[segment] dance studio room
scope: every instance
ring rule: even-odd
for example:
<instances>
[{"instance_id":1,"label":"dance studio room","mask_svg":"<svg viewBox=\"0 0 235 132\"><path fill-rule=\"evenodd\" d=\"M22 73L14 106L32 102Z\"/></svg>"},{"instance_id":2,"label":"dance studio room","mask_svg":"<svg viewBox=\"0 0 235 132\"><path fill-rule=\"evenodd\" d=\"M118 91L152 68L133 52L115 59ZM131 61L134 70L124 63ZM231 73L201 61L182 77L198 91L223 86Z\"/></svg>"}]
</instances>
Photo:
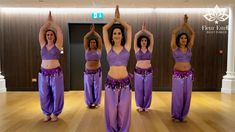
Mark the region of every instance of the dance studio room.
<instances>
[{"instance_id":1,"label":"dance studio room","mask_svg":"<svg viewBox=\"0 0 235 132\"><path fill-rule=\"evenodd\" d=\"M0 0L0 132L7 132L128 132L231 132L235 130L235 16L235 0Z\"/></svg>"}]
</instances>

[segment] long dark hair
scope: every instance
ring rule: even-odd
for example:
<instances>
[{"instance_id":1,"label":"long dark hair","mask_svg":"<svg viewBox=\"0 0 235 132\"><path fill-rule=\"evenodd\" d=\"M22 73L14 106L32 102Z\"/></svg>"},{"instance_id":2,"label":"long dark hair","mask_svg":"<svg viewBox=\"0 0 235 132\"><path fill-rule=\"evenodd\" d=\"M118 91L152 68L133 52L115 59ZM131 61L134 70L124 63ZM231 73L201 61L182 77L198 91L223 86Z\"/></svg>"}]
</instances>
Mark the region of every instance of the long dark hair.
<instances>
[{"instance_id":1,"label":"long dark hair","mask_svg":"<svg viewBox=\"0 0 235 132\"><path fill-rule=\"evenodd\" d=\"M112 46L114 45L113 37L113 33L115 29L120 29L122 34L122 36L121 45L124 46L126 42L126 38L125 35L126 37L125 33L124 28L123 26L119 24L116 24L112 27L111 32L109 36L109 40Z\"/></svg>"},{"instance_id":2,"label":"long dark hair","mask_svg":"<svg viewBox=\"0 0 235 132\"><path fill-rule=\"evenodd\" d=\"M141 40L144 38L148 39L147 40L147 44L146 48L148 48L150 45L150 41L149 37L146 36L146 35L142 35L138 37L137 42L137 48L138 46L141 50L142 46L141 48Z\"/></svg>"},{"instance_id":3,"label":"long dark hair","mask_svg":"<svg viewBox=\"0 0 235 132\"><path fill-rule=\"evenodd\" d=\"M190 43L190 39L188 35L189 34L182 32L184 33L179 33L181 34L177 35L176 39L176 43L177 47L180 47L180 39L182 35L185 35L187 40L187 45L186 43L185 47L188 47L189 41Z\"/></svg>"},{"instance_id":4,"label":"long dark hair","mask_svg":"<svg viewBox=\"0 0 235 132\"><path fill-rule=\"evenodd\" d=\"M55 44L57 40L57 37L55 31L51 29L47 29L45 33L44 38L46 42L47 45L48 42L46 37L46 33L50 31L54 34L54 42L53 40L54 44Z\"/></svg>"}]
</instances>

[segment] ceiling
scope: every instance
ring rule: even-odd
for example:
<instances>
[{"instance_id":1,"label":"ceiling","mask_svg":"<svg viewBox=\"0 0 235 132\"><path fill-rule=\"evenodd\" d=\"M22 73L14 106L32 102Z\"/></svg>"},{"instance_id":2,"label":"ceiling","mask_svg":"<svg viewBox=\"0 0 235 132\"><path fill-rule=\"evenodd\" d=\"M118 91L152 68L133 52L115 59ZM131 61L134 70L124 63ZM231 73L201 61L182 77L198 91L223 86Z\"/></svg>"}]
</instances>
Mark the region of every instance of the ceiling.
<instances>
[{"instance_id":1,"label":"ceiling","mask_svg":"<svg viewBox=\"0 0 235 132\"><path fill-rule=\"evenodd\" d=\"M79 8L114 8L117 4L122 8L166 8L170 7L179 8L179 7L184 8L192 8L190 7L199 8L213 8L216 4L220 7L228 7L232 5L235 5L235 0L0 0L0 7L59 7L57 8L62 7L70 8L68 7Z\"/></svg>"}]
</instances>

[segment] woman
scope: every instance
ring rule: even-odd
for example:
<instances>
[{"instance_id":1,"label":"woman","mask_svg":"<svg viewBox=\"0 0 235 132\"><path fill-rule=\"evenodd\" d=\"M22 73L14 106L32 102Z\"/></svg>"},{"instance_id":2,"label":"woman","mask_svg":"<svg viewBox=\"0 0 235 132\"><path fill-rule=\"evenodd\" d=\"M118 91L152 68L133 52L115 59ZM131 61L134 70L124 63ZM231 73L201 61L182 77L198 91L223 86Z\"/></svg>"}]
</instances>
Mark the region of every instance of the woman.
<instances>
[{"instance_id":1,"label":"woman","mask_svg":"<svg viewBox=\"0 0 235 132\"><path fill-rule=\"evenodd\" d=\"M120 19L119 9L117 5L115 13L115 18L110 22L103 27L103 34L104 44L106 49L107 55L107 59L110 67L107 78L105 84L105 110L106 130L109 132L127 132L129 131L131 116L131 91L130 80L128 75L127 66L130 54L129 54L131 47L131 43L132 31L131 26L124 21ZM115 22L119 22L126 30L127 34L126 41L125 36L123 28L119 25L120 26L114 25L111 31L110 38L108 36L108 30Z\"/></svg>"},{"instance_id":2,"label":"woman","mask_svg":"<svg viewBox=\"0 0 235 132\"><path fill-rule=\"evenodd\" d=\"M52 121L57 121L58 119L58 115L62 112L64 101L64 84L62 68L61 69L59 61L60 53L60 49L62 48L63 44L63 36L61 28L53 21L50 11L47 22L40 28L39 37L39 41L41 49L41 56L42 60L41 67L40 71L38 75L38 79L39 91L41 108L45 116L44 121L46 122L51 120ZM54 28L56 31L52 29L50 28Z\"/></svg>"},{"instance_id":3,"label":"woman","mask_svg":"<svg viewBox=\"0 0 235 132\"><path fill-rule=\"evenodd\" d=\"M102 87L102 76L100 59L101 57L101 50L102 40L100 36L95 30L94 23L91 27L91 29L84 37L85 58L86 60L84 75L84 83L85 99L87 107L90 108L97 107L100 103ZM93 35L97 38L88 38L92 35Z\"/></svg>"},{"instance_id":4,"label":"woman","mask_svg":"<svg viewBox=\"0 0 235 132\"><path fill-rule=\"evenodd\" d=\"M171 48L173 53L173 57L175 61L174 70L172 77L172 119L175 120L184 121L184 120L187 115L189 111L191 96L192 88L192 84L193 74L190 62L192 53L191 52L194 42L195 34L193 30L189 24L187 22L188 17L185 14L184 21L184 22L182 26L180 26L173 30L172 35L171 44ZM187 35L187 33L180 33L176 38L176 34L181 28L185 28L190 32L190 36Z\"/></svg>"},{"instance_id":5,"label":"woman","mask_svg":"<svg viewBox=\"0 0 235 132\"><path fill-rule=\"evenodd\" d=\"M152 92L152 75L153 71L151 65L152 52L154 44L154 41L152 33L147 30L146 31L145 25L143 25L141 30L135 34L134 42L134 46L135 54L137 61L134 76L135 80L134 85L135 83L135 98L137 107L139 112L146 111L147 111L151 104Z\"/></svg>"}]
</instances>

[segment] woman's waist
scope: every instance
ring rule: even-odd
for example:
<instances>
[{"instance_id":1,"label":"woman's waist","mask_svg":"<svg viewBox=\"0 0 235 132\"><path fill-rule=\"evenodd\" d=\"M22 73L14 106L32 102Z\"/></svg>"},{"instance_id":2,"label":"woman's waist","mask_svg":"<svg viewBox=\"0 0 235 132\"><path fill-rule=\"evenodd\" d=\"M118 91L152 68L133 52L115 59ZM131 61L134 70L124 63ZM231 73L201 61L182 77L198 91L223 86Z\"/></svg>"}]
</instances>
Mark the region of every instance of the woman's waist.
<instances>
[{"instance_id":1,"label":"woman's waist","mask_svg":"<svg viewBox=\"0 0 235 132\"><path fill-rule=\"evenodd\" d=\"M109 71L117 71L118 70L123 71L127 71L127 70L126 66L110 66Z\"/></svg>"},{"instance_id":2,"label":"woman's waist","mask_svg":"<svg viewBox=\"0 0 235 132\"><path fill-rule=\"evenodd\" d=\"M108 73L109 76L116 79L124 78L128 76L128 72L126 67L124 66L117 66L119 67L115 66L111 66Z\"/></svg>"},{"instance_id":3,"label":"woman's waist","mask_svg":"<svg viewBox=\"0 0 235 132\"><path fill-rule=\"evenodd\" d=\"M87 61L85 65L86 69L91 69L91 70L99 68L101 66L100 61Z\"/></svg>"},{"instance_id":4,"label":"woman's waist","mask_svg":"<svg viewBox=\"0 0 235 132\"><path fill-rule=\"evenodd\" d=\"M108 75L106 79L105 84L106 87L111 89L114 90L126 89L126 88L130 89L130 83L131 85L130 77L128 75L125 77L117 79L112 77L113 76Z\"/></svg>"},{"instance_id":5,"label":"woman's waist","mask_svg":"<svg viewBox=\"0 0 235 132\"><path fill-rule=\"evenodd\" d=\"M59 60L57 59L52 59L50 60L42 60L42 63L48 63L59 62Z\"/></svg>"},{"instance_id":6,"label":"woman's waist","mask_svg":"<svg viewBox=\"0 0 235 132\"><path fill-rule=\"evenodd\" d=\"M191 65L190 62L175 62L175 66L178 65Z\"/></svg>"},{"instance_id":7,"label":"woman's waist","mask_svg":"<svg viewBox=\"0 0 235 132\"><path fill-rule=\"evenodd\" d=\"M83 71L87 74L95 74L99 72L100 74L102 70L101 67L99 67L95 69L87 69L87 68Z\"/></svg>"},{"instance_id":8,"label":"woman's waist","mask_svg":"<svg viewBox=\"0 0 235 132\"><path fill-rule=\"evenodd\" d=\"M43 74L45 76L53 76L58 75L62 72L62 68L60 67L52 68L48 69L41 67L39 73Z\"/></svg>"},{"instance_id":9,"label":"woman's waist","mask_svg":"<svg viewBox=\"0 0 235 132\"><path fill-rule=\"evenodd\" d=\"M174 69L173 74L173 78L182 78L180 79L186 78L190 76L193 76L193 71L194 70L190 69L186 71L182 71Z\"/></svg>"},{"instance_id":10,"label":"woman's waist","mask_svg":"<svg viewBox=\"0 0 235 132\"><path fill-rule=\"evenodd\" d=\"M90 60L85 62L88 64L99 64L100 62L100 60Z\"/></svg>"},{"instance_id":11,"label":"woman's waist","mask_svg":"<svg viewBox=\"0 0 235 132\"><path fill-rule=\"evenodd\" d=\"M142 74L142 75L146 75L152 73L153 73L153 68L151 67L145 68L137 67L136 65L135 69L135 73Z\"/></svg>"},{"instance_id":12,"label":"woman's waist","mask_svg":"<svg viewBox=\"0 0 235 132\"><path fill-rule=\"evenodd\" d=\"M149 60L139 60L138 62L137 60L136 67L137 67L141 68L146 69L151 67L151 61Z\"/></svg>"},{"instance_id":13,"label":"woman's waist","mask_svg":"<svg viewBox=\"0 0 235 132\"><path fill-rule=\"evenodd\" d=\"M186 71L191 69L191 64L188 62L177 62L176 64L175 62L174 69L177 70L182 71Z\"/></svg>"},{"instance_id":14,"label":"woman's waist","mask_svg":"<svg viewBox=\"0 0 235 132\"><path fill-rule=\"evenodd\" d=\"M137 65L138 63L143 64L141 63L146 64L151 64L151 60L137 60Z\"/></svg>"},{"instance_id":15,"label":"woman's waist","mask_svg":"<svg viewBox=\"0 0 235 132\"><path fill-rule=\"evenodd\" d=\"M59 60L42 60L41 67L47 69L51 69L55 68L60 67L60 65Z\"/></svg>"}]
</instances>

